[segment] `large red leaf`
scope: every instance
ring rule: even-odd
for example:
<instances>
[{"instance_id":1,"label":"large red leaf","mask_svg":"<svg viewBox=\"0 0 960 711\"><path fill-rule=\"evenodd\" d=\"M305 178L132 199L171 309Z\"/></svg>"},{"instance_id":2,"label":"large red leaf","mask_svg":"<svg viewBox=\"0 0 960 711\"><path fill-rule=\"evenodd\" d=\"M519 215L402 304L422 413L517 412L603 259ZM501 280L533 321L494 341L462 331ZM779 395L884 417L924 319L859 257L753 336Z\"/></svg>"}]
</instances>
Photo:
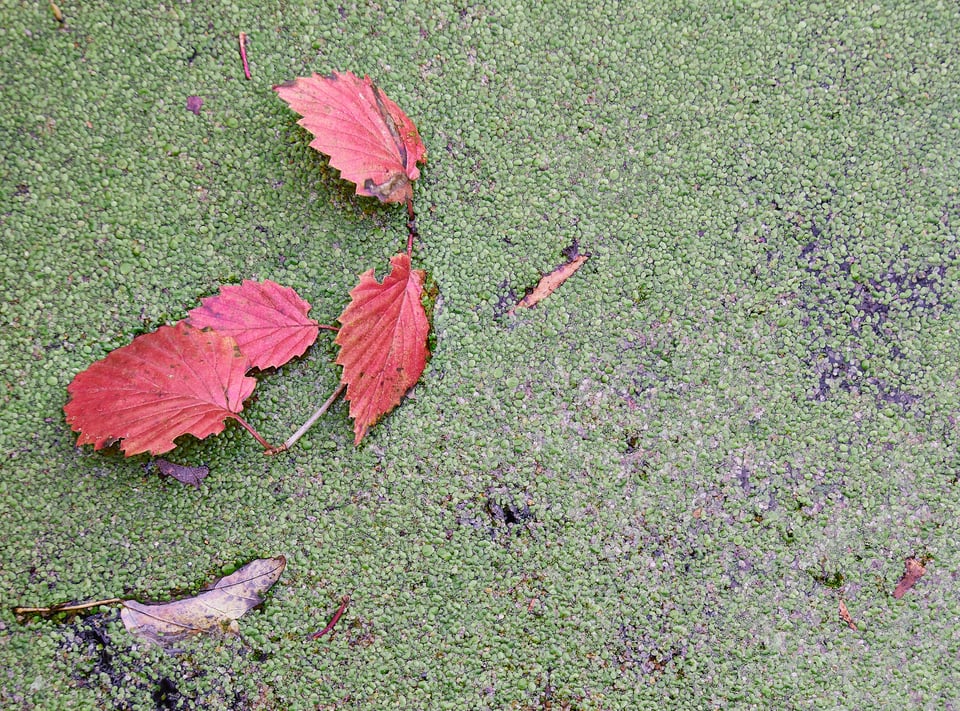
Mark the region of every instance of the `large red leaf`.
<instances>
[{"instance_id":1,"label":"large red leaf","mask_svg":"<svg viewBox=\"0 0 960 711\"><path fill-rule=\"evenodd\" d=\"M338 319L342 325L335 342L342 347L335 362L343 366L342 381L347 384L347 399L350 403L350 415L354 418L355 444L359 443L370 427L382 416L398 404L403 396L418 380L425 366L428 353L426 345L429 325L421 300L424 271L412 270L409 254L398 254L391 259L391 270L382 284L377 282L372 269L361 275L359 284L350 292L351 302Z\"/></svg>"},{"instance_id":2,"label":"large red leaf","mask_svg":"<svg viewBox=\"0 0 960 711\"><path fill-rule=\"evenodd\" d=\"M209 328L234 338L242 353L249 358L251 366L261 369L280 366L297 356L302 355L317 338L319 330L317 322L307 317L310 307L292 288L281 286L269 280L260 283L246 280L240 285L221 286L221 294L203 299L200 306L190 311L187 321L196 328Z\"/></svg>"},{"instance_id":3,"label":"large red leaf","mask_svg":"<svg viewBox=\"0 0 960 711\"><path fill-rule=\"evenodd\" d=\"M212 331L201 331L182 322L138 337L129 344L112 352L77 375L68 387L71 398L64 408L68 424L79 433L78 445L91 444L98 450L118 439L126 456L147 452L159 454L175 448L174 439L188 433L200 438L221 432L226 418L241 420L237 415L258 381L244 375L250 366L248 358L241 354L232 338Z\"/></svg>"},{"instance_id":4,"label":"large red leaf","mask_svg":"<svg viewBox=\"0 0 960 711\"><path fill-rule=\"evenodd\" d=\"M310 145L317 150L330 156L330 164L341 172L343 178L356 184L356 194L378 198L385 203L412 201L412 182L421 174L415 164L425 161L426 151L415 126L402 110L379 89L367 75L362 80L350 72L341 73L333 72L328 77L315 74L273 88L302 118L297 122L316 136Z\"/></svg>"}]
</instances>

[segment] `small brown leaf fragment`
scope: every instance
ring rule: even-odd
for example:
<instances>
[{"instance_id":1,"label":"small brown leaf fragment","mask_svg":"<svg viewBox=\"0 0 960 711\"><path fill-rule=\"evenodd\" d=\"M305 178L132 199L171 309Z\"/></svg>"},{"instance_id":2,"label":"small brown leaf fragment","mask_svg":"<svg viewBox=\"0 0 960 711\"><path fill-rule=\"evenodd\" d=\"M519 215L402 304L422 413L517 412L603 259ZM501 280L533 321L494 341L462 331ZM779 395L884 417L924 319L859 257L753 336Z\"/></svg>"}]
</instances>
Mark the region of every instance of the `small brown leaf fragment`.
<instances>
[{"instance_id":1,"label":"small brown leaf fragment","mask_svg":"<svg viewBox=\"0 0 960 711\"><path fill-rule=\"evenodd\" d=\"M350 72L334 72L326 76L315 74L273 87L280 98L303 117L297 122L315 136L310 146L330 157L330 165L340 171L342 179L355 183L357 195L373 197L387 203L411 203L413 198L412 182L421 176L417 164L426 161L426 149L412 120L367 76L360 78Z\"/></svg>"},{"instance_id":2,"label":"small brown leaf fragment","mask_svg":"<svg viewBox=\"0 0 960 711\"><path fill-rule=\"evenodd\" d=\"M51 10L53 14L55 20L60 23L64 23L65 19L58 5L51 0L50 4Z\"/></svg>"},{"instance_id":3,"label":"small brown leaf fragment","mask_svg":"<svg viewBox=\"0 0 960 711\"><path fill-rule=\"evenodd\" d=\"M199 489L200 483L209 473L209 468L205 466L194 467L176 464L161 458L154 461L161 474L171 477L184 484L191 485Z\"/></svg>"},{"instance_id":4,"label":"small brown leaf fragment","mask_svg":"<svg viewBox=\"0 0 960 711\"><path fill-rule=\"evenodd\" d=\"M509 313L513 314L516 309L525 308L531 308L551 294L578 270L591 255L579 255L542 277L537 286L520 301Z\"/></svg>"},{"instance_id":5,"label":"small brown leaf fragment","mask_svg":"<svg viewBox=\"0 0 960 711\"><path fill-rule=\"evenodd\" d=\"M839 618L846 623L849 628L856 631L858 628L848 610L844 600L839 600Z\"/></svg>"},{"instance_id":6,"label":"small brown leaf fragment","mask_svg":"<svg viewBox=\"0 0 960 711\"><path fill-rule=\"evenodd\" d=\"M905 571L897 585L892 595L896 599L902 598L905 593L913 587L926 571L925 567L917 558L906 558L905 565Z\"/></svg>"},{"instance_id":7,"label":"small brown leaf fragment","mask_svg":"<svg viewBox=\"0 0 960 711\"><path fill-rule=\"evenodd\" d=\"M278 580L286 564L284 555L273 558L254 560L231 574L220 579L210 588L193 597L164 603L143 604L133 600L122 600L121 618L128 632L166 647L190 635L221 630L231 630L238 618L261 603L265 594Z\"/></svg>"}]
</instances>

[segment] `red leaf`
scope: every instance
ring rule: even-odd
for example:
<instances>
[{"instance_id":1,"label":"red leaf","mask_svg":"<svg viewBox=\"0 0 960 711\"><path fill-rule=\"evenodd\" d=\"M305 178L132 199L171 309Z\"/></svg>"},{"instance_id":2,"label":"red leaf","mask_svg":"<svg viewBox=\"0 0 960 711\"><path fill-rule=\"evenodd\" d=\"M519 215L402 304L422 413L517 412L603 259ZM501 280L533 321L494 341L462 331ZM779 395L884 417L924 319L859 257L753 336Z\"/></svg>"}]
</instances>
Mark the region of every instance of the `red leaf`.
<instances>
[{"instance_id":1,"label":"red leaf","mask_svg":"<svg viewBox=\"0 0 960 711\"><path fill-rule=\"evenodd\" d=\"M247 357L241 354L232 338L210 331L201 331L182 322L138 337L130 344L114 351L76 376L68 387L71 399L64 407L68 423L79 434L77 445L92 444L98 450L118 439L126 456L146 452L158 454L174 449L174 439L188 433L201 439L223 431L226 418L237 419L244 400L250 396L257 381L244 375L250 366Z\"/></svg>"},{"instance_id":2,"label":"red leaf","mask_svg":"<svg viewBox=\"0 0 960 711\"><path fill-rule=\"evenodd\" d=\"M246 280L239 286L231 285L221 287L220 295L204 298L200 306L190 311L187 322L197 328L209 328L234 338L241 352L249 358L251 367L262 369L269 367L279 367L293 358L302 355L317 338L319 330L317 322L306 317L311 306L291 288L281 286L269 280L260 283Z\"/></svg>"},{"instance_id":3,"label":"red leaf","mask_svg":"<svg viewBox=\"0 0 960 711\"><path fill-rule=\"evenodd\" d=\"M334 72L327 76L303 77L273 88L288 105L303 117L297 122L316 136L310 145L317 150L330 156L330 164L341 172L343 178L356 184L356 194L378 198L389 203L412 201L412 182L421 174L415 164L426 161L426 151L414 123L366 75L362 80L350 72L340 73Z\"/></svg>"},{"instance_id":4,"label":"red leaf","mask_svg":"<svg viewBox=\"0 0 960 711\"><path fill-rule=\"evenodd\" d=\"M342 381L348 384L346 399L350 402L350 416L354 418L355 444L359 443L368 430L378 419L396 406L404 395L418 380L425 366L428 353L426 345L429 325L421 300L424 271L411 269L410 255L398 254L391 259L391 271L381 284L377 282L372 269L361 275L359 284L350 292L351 302L339 318L342 326L334 342L342 347L335 362L343 366Z\"/></svg>"}]
</instances>

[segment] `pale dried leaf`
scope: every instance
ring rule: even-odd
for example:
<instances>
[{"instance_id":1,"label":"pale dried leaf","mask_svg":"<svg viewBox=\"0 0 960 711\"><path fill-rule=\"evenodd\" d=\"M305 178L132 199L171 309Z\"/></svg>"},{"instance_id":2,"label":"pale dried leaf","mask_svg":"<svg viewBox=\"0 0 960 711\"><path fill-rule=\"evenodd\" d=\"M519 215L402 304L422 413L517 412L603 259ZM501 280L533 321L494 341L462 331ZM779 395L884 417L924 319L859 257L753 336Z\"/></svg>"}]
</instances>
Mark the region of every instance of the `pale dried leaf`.
<instances>
[{"instance_id":1,"label":"pale dried leaf","mask_svg":"<svg viewBox=\"0 0 960 711\"><path fill-rule=\"evenodd\" d=\"M248 611L262 602L264 595L278 580L286 564L284 556L254 560L231 574L220 579L210 588L193 597L164 603L141 603L134 600L126 600L122 602L121 618L127 630L140 637L165 646L194 634L228 630L235 621Z\"/></svg>"}]
</instances>

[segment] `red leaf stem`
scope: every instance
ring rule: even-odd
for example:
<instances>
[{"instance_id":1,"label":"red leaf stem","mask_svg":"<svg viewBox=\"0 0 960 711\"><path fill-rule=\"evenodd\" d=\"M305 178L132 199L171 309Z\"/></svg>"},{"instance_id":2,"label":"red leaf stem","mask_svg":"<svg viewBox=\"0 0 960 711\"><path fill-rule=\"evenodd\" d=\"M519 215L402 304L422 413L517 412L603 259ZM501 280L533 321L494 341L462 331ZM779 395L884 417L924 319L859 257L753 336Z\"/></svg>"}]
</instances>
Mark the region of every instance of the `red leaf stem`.
<instances>
[{"instance_id":1,"label":"red leaf stem","mask_svg":"<svg viewBox=\"0 0 960 711\"><path fill-rule=\"evenodd\" d=\"M310 635L310 639L318 639L332 630L342 616L350 601L349 594L342 597L340 605L327 625L322 629Z\"/></svg>"}]
</instances>

